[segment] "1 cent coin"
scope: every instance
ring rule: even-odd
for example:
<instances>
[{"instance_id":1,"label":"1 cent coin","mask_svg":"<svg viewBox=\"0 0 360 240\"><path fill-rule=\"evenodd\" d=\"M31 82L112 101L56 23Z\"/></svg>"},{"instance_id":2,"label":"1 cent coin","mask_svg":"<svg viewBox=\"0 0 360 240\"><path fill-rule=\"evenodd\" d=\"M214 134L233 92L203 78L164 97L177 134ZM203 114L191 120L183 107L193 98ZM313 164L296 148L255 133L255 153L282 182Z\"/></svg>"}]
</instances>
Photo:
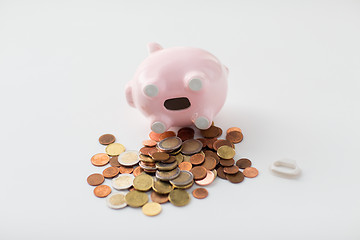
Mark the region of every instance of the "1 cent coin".
<instances>
[{"instance_id":1,"label":"1 cent coin","mask_svg":"<svg viewBox=\"0 0 360 240\"><path fill-rule=\"evenodd\" d=\"M97 186L103 183L104 181L104 176L101 174L96 173L94 174L90 174L92 175L88 176L87 181L89 185L93 186Z\"/></svg>"},{"instance_id":2,"label":"1 cent coin","mask_svg":"<svg viewBox=\"0 0 360 240\"><path fill-rule=\"evenodd\" d=\"M119 169L116 167L109 167L103 170L103 176L106 178L112 178L119 174Z\"/></svg>"},{"instance_id":3,"label":"1 cent coin","mask_svg":"<svg viewBox=\"0 0 360 240\"><path fill-rule=\"evenodd\" d=\"M249 178L253 178L257 176L258 174L258 170L256 168L252 167L248 167L244 169L243 173L245 176L245 177Z\"/></svg>"},{"instance_id":4,"label":"1 cent coin","mask_svg":"<svg viewBox=\"0 0 360 240\"><path fill-rule=\"evenodd\" d=\"M190 171L192 168L192 164L189 162L182 162L177 166L181 169L180 170Z\"/></svg>"},{"instance_id":5,"label":"1 cent coin","mask_svg":"<svg viewBox=\"0 0 360 240\"><path fill-rule=\"evenodd\" d=\"M200 165L204 167L208 170L213 170L216 166L217 164L216 159L210 156L206 157L205 156L205 161Z\"/></svg>"},{"instance_id":6,"label":"1 cent coin","mask_svg":"<svg viewBox=\"0 0 360 240\"><path fill-rule=\"evenodd\" d=\"M244 174L240 171L235 174L226 174L226 177L230 182L235 183L239 183L243 181L244 179Z\"/></svg>"},{"instance_id":7,"label":"1 cent coin","mask_svg":"<svg viewBox=\"0 0 360 240\"><path fill-rule=\"evenodd\" d=\"M119 162L118 161L118 156L113 156L115 157L111 157L109 162L112 167L120 167L121 166Z\"/></svg>"},{"instance_id":8,"label":"1 cent coin","mask_svg":"<svg viewBox=\"0 0 360 240\"><path fill-rule=\"evenodd\" d=\"M203 199L207 197L208 195L208 191L204 188L197 188L193 190L192 194L195 198L199 199Z\"/></svg>"},{"instance_id":9,"label":"1 cent coin","mask_svg":"<svg viewBox=\"0 0 360 240\"><path fill-rule=\"evenodd\" d=\"M190 157L190 163L193 165L199 165L203 163L205 159L205 156L203 154L197 153L199 154L195 154Z\"/></svg>"},{"instance_id":10,"label":"1 cent coin","mask_svg":"<svg viewBox=\"0 0 360 240\"><path fill-rule=\"evenodd\" d=\"M233 165L233 166L228 167L224 167L223 171L225 172L223 173L230 174L236 174L239 170L239 168L238 167Z\"/></svg>"},{"instance_id":11,"label":"1 cent coin","mask_svg":"<svg viewBox=\"0 0 360 240\"><path fill-rule=\"evenodd\" d=\"M111 192L111 188L109 186L105 185L100 185L96 187L93 192L94 192L95 196L100 197L98 198L102 198L108 196Z\"/></svg>"},{"instance_id":12,"label":"1 cent coin","mask_svg":"<svg viewBox=\"0 0 360 240\"><path fill-rule=\"evenodd\" d=\"M205 178L207 174L207 172L206 168L205 168L201 166L195 166L197 167L193 167L190 172L193 174L194 178L194 180L200 180Z\"/></svg>"},{"instance_id":13,"label":"1 cent coin","mask_svg":"<svg viewBox=\"0 0 360 240\"><path fill-rule=\"evenodd\" d=\"M109 161L110 160L109 156L105 153L99 153L92 156L91 161L92 164L96 166L102 166L106 165Z\"/></svg>"},{"instance_id":14,"label":"1 cent coin","mask_svg":"<svg viewBox=\"0 0 360 240\"><path fill-rule=\"evenodd\" d=\"M105 134L101 136L100 135L99 140L100 144L105 145L107 145L115 142L115 136L111 134Z\"/></svg>"}]
</instances>

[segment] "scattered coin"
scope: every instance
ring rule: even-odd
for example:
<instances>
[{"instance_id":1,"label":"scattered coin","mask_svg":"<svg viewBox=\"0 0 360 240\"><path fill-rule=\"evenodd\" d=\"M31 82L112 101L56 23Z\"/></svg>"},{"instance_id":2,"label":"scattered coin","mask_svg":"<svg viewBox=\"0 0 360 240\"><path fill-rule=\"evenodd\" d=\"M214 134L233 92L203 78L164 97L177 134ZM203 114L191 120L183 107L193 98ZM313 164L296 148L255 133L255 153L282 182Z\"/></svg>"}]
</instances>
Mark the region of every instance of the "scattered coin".
<instances>
[{"instance_id":1,"label":"scattered coin","mask_svg":"<svg viewBox=\"0 0 360 240\"><path fill-rule=\"evenodd\" d=\"M198 188L194 189L192 193L195 198L199 199L203 199L207 197L208 195L208 191L204 188Z\"/></svg>"},{"instance_id":2,"label":"scattered coin","mask_svg":"<svg viewBox=\"0 0 360 240\"><path fill-rule=\"evenodd\" d=\"M206 177L207 173L207 172L206 168L205 168L201 166L196 166L191 169L191 173L193 174L194 178L194 180L200 180Z\"/></svg>"},{"instance_id":3,"label":"scattered coin","mask_svg":"<svg viewBox=\"0 0 360 240\"><path fill-rule=\"evenodd\" d=\"M142 191L146 191L150 190L153 184L153 178L149 175L145 173L144 173L135 177L133 183L133 187L137 190Z\"/></svg>"},{"instance_id":4,"label":"scattered coin","mask_svg":"<svg viewBox=\"0 0 360 240\"><path fill-rule=\"evenodd\" d=\"M176 162L168 163L158 162L155 164L157 169L163 171L169 171L174 169L178 167L178 163L175 161Z\"/></svg>"},{"instance_id":5,"label":"scattered coin","mask_svg":"<svg viewBox=\"0 0 360 240\"><path fill-rule=\"evenodd\" d=\"M224 139L220 139L216 140L213 144L213 148L216 152L217 151L219 147L224 146L224 145L229 146L233 148L234 148L234 144L228 140Z\"/></svg>"},{"instance_id":6,"label":"scattered coin","mask_svg":"<svg viewBox=\"0 0 360 240\"><path fill-rule=\"evenodd\" d=\"M251 167L252 164L250 160L246 158L242 158L236 161L236 167L237 165L240 169L244 169L248 167Z\"/></svg>"},{"instance_id":7,"label":"scattered coin","mask_svg":"<svg viewBox=\"0 0 360 240\"><path fill-rule=\"evenodd\" d=\"M134 168L133 170L133 167L129 167L121 166L119 168L119 172L123 174L125 173L129 174L133 172Z\"/></svg>"},{"instance_id":8,"label":"scattered coin","mask_svg":"<svg viewBox=\"0 0 360 240\"><path fill-rule=\"evenodd\" d=\"M232 159L235 155L235 150L231 147L224 145L220 147L219 147L217 151L217 155L222 158L225 159Z\"/></svg>"},{"instance_id":9,"label":"scattered coin","mask_svg":"<svg viewBox=\"0 0 360 240\"><path fill-rule=\"evenodd\" d=\"M166 194L170 193L173 189L174 188L169 182L157 180L158 181L154 181L152 187L154 191L160 194Z\"/></svg>"},{"instance_id":10,"label":"scattered coin","mask_svg":"<svg viewBox=\"0 0 360 240\"><path fill-rule=\"evenodd\" d=\"M153 132L150 132L149 136L151 140L153 140L157 142L161 141L160 140L160 135L162 134L156 133L152 131Z\"/></svg>"},{"instance_id":11,"label":"scattered coin","mask_svg":"<svg viewBox=\"0 0 360 240\"><path fill-rule=\"evenodd\" d=\"M205 156L199 153L197 154L195 154L190 157L190 163L193 165L199 165L203 163L205 159Z\"/></svg>"},{"instance_id":12,"label":"scattered coin","mask_svg":"<svg viewBox=\"0 0 360 240\"><path fill-rule=\"evenodd\" d=\"M182 140L180 138L173 136L175 137L171 137L164 139L157 144L158 148L166 152L171 152L175 150L180 148L182 144Z\"/></svg>"},{"instance_id":13,"label":"scattered coin","mask_svg":"<svg viewBox=\"0 0 360 240\"><path fill-rule=\"evenodd\" d=\"M125 199L125 195L122 193L114 193L116 194L109 195L106 200L107 204L110 208L117 209L123 208L127 206Z\"/></svg>"},{"instance_id":14,"label":"scattered coin","mask_svg":"<svg viewBox=\"0 0 360 240\"><path fill-rule=\"evenodd\" d=\"M180 170L190 171L192 168L192 164L189 162L182 162L177 166L181 169Z\"/></svg>"},{"instance_id":15,"label":"scattered coin","mask_svg":"<svg viewBox=\"0 0 360 240\"><path fill-rule=\"evenodd\" d=\"M225 172L223 173L230 174L236 174L239 170L239 168L238 167L233 165L233 166L228 167L224 167L223 171Z\"/></svg>"},{"instance_id":16,"label":"scattered coin","mask_svg":"<svg viewBox=\"0 0 360 240\"><path fill-rule=\"evenodd\" d=\"M161 133L159 137L159 139L160 141L170 137L172 137L176 136L175 132L171 131L166 131L162 133Z\"/></svg>"},{"instance_id":17,"label":"scattered coin","mask_svg":"<svg viewBox=\"0 0 360 240\"><path fill-rule=\"evenodd\" d=\"M103 176L106 178L112 178L119 174L119 169L116 167L109 167L103 170Z\"/></svg>"},{"instance_id":18,"label":"scattered coin","mask_svg":"<svg viewBox=\"0 0 360 240\"><path fill-rule=\"evenodd\" d=\"M112 167L120 167L121 166L119 162L118 161L118 156L113 156L115 157L111 157L109 162Z\"/></svg>"},{"instance_id":19,"label":"scattered coin","mask_svg":"<svg viewBox=\"0 0 360 240\"><path fill-rule=\"evenodd\" d=\"M125 200L127 204L128 205L132 207L140 207L144 205L148 202L148 196L146 193L135 190L134 191L128 192L125 196Z\"/></svg>"},{"instance_id":20,"label":"scattered coin","mask_svg":"<svg viewBox=\"0 0 360 240\"><path fill-rule=\"evenodd\" d=\"M188 139L193 139L194 137L195 132L194 129L187 127L183 128L179 129L179 130L177 134L178 137L183 141L190 140Z\"/></svg>"},{"instance_id":21,"label":"scattered coin","mask_svg":"<svg viewBox=\"0 0 360 240\"><path fill-rule=\"evenodd\" d=\"M227 129L226 133L228 134L229 132L236 131L242 132L240 128L236 127L229 127L231 128Z\"/></svg>"},{"instance_id":22,"label":"scattered coin","mask_svg":"<svg viewBox=\"0 0 360 240\"><path fill-rule=\"evenodd\" d=\"M213 138L219 136L220 131L218 127L214 126L209 126L211 127L205 130L202 130L200 131L202 136L206 138Z\"/></svg>"},{"instance_id":23,"label":"scattered coin","mask_svg":"<svg viewBox=\"0 0 360 240\"><path fill-rule=\"evenodd\" d=\"M138 163L139 161L139 156L137 151L125 151L119 155L119 160L118 160L121 165L126 166L132 166Z\"/></svg>"},{"instance_id":24,"label":"scattered coin","mask_svg":"<svg viewBox=\"0 0 360 240\"><path fill-rule=\"evenodd\" d=\"M156 152L152 154L151 153L151 158L152 156L153 160L158 161L163 161L168 160L170 156L168 156L170 155L164 152Z\"/></svg>"},{"instance_id":25,"label":"scattered coin","mask_svg":"<svg viewBox=\"0 0 360 240\"><path fill-rule=\"evenodd\" d=\"M142 208L142 211L145 215L150 216L154 216L158 215L161 211L162 209L160 204L155 202L148 202L150 203L146 203Z\"/></svg>"},{"instance_id":26,"label":"scattered coin","mask_svg":"<svg viewBox=\"0 0 360 240\"><path fill-rule=\"evenodd\" d=\"M100 144L105 145L107 145L115 142L115 136L111 134L105 134L101 136L100 135L99 140Z\"/></svg>"},{"instance_id":27,"label":"scattered coin","mask_svg":"<svg viewBox=\"0 0 360 240\"><path fill-rule=\"evenodd\" d=\"M152 201L155 202L159 203L160 204L168 202L168 194L161 194L154 191L152 191L150 196Z\"/></svg>"},{"instance_id":28,"label":"scattered coin","mask_svg":"<svg viewBox=\"0 0 360 240\"><path fill-rule=\"evenodd\" d=\"M172 180L170 180L170 183L176 186L185 186L189 184L193 181L194 177L192 173L188 171L180 171L180 172L179 176Z\"/></svg>"},{"instance_id":29,"label":"scattered coin","mask_svg":"<svg viewBox=\"0 0 360 240\"><path fill-rule=\"evenodd\" d=\"M99 153L92 156L91 161L91 163L95 166L102 166L106 165L109 161L110 159L108 155L104 153Z\"/></svg>"},{"instance_id":30,"label":"scattered coin","mask_svg":"<svg viewBox=\"0 0 360 240\"><path fill-rule=\"evenodd\" d=\"M183 206L187 205L190 201L190 197L188 193L184 190L180 189L173 189L169 194L169 200L173 205L178 206Z\"/></svg>"},{"instance_id":31,"label":"scattered coin","mask_svg":"<svg viewBox=\"0 0 360 240\"><path fill-rule=\"evenodd\" d=\"M226 179L226 175L223 170L223 168L221 165L217 170L217 176L223 179Z\"/></svg>"},{"instance_id":32,"label":"scattered coin","mask_svg":"<svg viewBox=\"0 0 360 240\"><path fill-rule=\"evenodd\" d=\"M253 178L257 176L258 174L258 170L256 168L252 167L248 167L244 169L243 173L245 177L249 178Z\"/></svg>"},{"instance_id":33,"label":"scattered coin","mask_svg":"<svg viewBox=\"0 0 360 240\"><path fill-rule=\"evenodd\" d=\"M170 171L161 171L157 170L156 172L156 176L158 179L166 181L171 180L177 177L180 173L180 169L178 167Z\"/></svg>"},{"instance_id":34,"label":"scattered coin","mask_svg":"<svg viewBox=\"0 0 360 240\"><path fill-rule=\"evenodd\" d=\"M226 167L233 166L235 162L234 159L220 159L220 165L224 167Z\"/></svg>"},{"instance_id":35,"label":"scattered coin","mask_svg":"<svg viewBox=\"0 0 360 240\"><path fill-rule=\"evenodd\" d=\"M239 183L243 181L244 179L244 174L240 171L235 174L226 174L226 177L230 182L235 183Z\"/></svg>"},{"instance_id":36,"label":"scattered coin","mask_svg":"<svg viewBox=\"0 0 360 240\"><path fill-rule=\"evenodd\" d=\"M157 142L153 140L149 139L151 140L145 140L141 143L146 147L155 147L157 144Z\"/></svg>"},{"instance_id":37,"label":"scattered coin","mask_svg":"<svg viewBox=\"0 0 360 240\"><path fill-rule=\"evenodd\" d=\"M125 147L122 144L118 143L112 143L108 145L107 146L105 150L108 155L113 156L117 156L124 152L125 151Z\"/></svg>"},{"instance_id":38,"label":"scattered coin","mask_svg":"<svg viewBox=\"0 0 360 240\"><path fill-rule=\"evenodd\" d=\"M217 164L216 159L210 156L206 157L205 156L205 161L200 165L202 166L208 170L213 170L216 166Z\"/></svg>"},{"instance_id":39,"label":"scattered coin","mask_svg":"<svg viewBox=\"0 0 360 240\"><path fill-rule=\"evenodd\" d=\"M93 192L94 192L95 196L100 197L98 198L102 198L108 196L111 192L111 188L109 186L105 185L100 185L96 187Z\"/></svg>"},{"instance_id":40,"label":"scattered coin","mask_svg":"<svg viewBox=\"0 0 360 240\"><path fill-rule=\"evenodd\" d=\"M200 152L202 148L203 144L198 140L194 139L191 139L184 141L182 145L182 149L181 152L186 155L191 155Z\"/></svg>"},{"instance_id":41,"label":"scattered coin","mask_svg":"<svg viewBox=\"0 0 360 240\"><path fill-rule=\"evenodd\" d=\"M112 187L117 190L122 190L130 188L133 184L134 176L130 174L120 174L118 177L113 179L112 182Z\"/></svg>"},{"instance_id":42,"label":"scattered coin","mask_svg":"<svg viewBox=\"0 0 360 240\"><path fill-rule=\"evenodd\" d=\"M236 129L231 129L233 130L228 130L226 135L226 139L233 143L238 143L242 141L243 140L243 136L242 132Z\"/></svg>"},{"instance_id":43,"label":"scattered coin","mask_svg":"<svg viewBox=\"0 0 360 240\"><path fill-rule=\"evenodd\" d=\"M144 170L139 166L137 167L133 170L133 174L135 177L141 174Z\"/></svg>"},{"instance_id":44,"label":"scattered coin","mask_svg":"<svg viewBox=\"0 0 360 240\"><path fill-rule=\"evenodd\" d=\"M196 180L195 183L201 186L205 186L210 184L214 181L215 177L214 173L211 171L207 170L205 178L204 178L200 180Z\"/></svg>"},{"instance_id":45,"label":"scattered coin","mask_svg":"<svg viewBox=\"0 0 360 240\"><path fill-rule=\"evenodd\" d=\"M103 183L104 181L104 176L101 174L96 173L94 174L90 174L92 175L88 176L87 181L89 185L93 186L97 186Z\"/></svg>"}]
</instances>

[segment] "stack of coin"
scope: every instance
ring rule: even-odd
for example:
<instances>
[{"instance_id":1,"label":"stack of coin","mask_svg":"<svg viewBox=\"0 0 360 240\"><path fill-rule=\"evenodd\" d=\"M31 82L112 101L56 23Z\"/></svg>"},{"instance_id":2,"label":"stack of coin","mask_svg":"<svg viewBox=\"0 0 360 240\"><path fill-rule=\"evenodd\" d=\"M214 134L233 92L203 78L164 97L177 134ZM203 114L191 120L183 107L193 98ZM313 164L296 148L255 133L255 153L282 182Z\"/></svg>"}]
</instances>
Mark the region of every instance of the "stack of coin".
<instances>
[{"instance_id":1,"label":"stack of coin","mask_svg":"<svg viewBox=\"0 0 360 240\"><path fill-rule=\"evenodd\" d=\"M198 130L202 137L195 139L195 129L188 127L180 128L177 133L173 131L167 131L161 134L150 132L149 139L142 141L143 147L138 151L129 151L121 144L115 142L115 137L110 134L101 135L99 142L106 146L105 153L95 154L91 159L92 165L102 167L110 163L111 167L107 167L100 173L91 174L87 180L90 186L95 186L94 193L99 198L107 197L107 203L110 208L119 209L126 206L135 207L142 207L143 213L148 216L154 216L161 212L161 204L169 201L176 206L184 206L188 204L191 198L187 190L195 185L202 186L192 191L193 196L198 199L206 198L209 194L204 187L210 184L217 178L226 179L232 183L241 183L245 177L252 178L258 176L258 171L247 158L242 158L236 161L234 159L236 153L234 144L240 143L244 139L241 129L234 127L227 129L225 139L219 139L224 131L213 124L208 130ZM110 179L113 190L128 190L128 193L120 192L111 193L112 189L103 183ZM148 191L152 202L149 203Z\"/></svg>"}]
</instances>

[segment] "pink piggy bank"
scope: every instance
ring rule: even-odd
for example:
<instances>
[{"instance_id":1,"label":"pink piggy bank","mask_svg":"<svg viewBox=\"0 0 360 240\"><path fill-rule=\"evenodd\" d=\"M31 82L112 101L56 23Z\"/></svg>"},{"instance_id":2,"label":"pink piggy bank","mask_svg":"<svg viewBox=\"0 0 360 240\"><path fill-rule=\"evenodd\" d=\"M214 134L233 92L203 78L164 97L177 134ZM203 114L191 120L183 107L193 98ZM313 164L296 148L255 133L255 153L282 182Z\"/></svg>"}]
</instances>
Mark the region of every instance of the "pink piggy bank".
<instances>
[{"instance_id":1,"label":"pink piggy bank","mask_svg":"<svg viewBox=\"0 0 360 240\"><path fill-rule=\"evenodd\" d=\"M221 109L226 99L228 70L215 56L204 50L190 47L176 47L164 49L157 43L148 43L149 56L140 64L132 80L127 84L125 92L127 101L130 106L137 108L146 116L150 119L151 125L151 130L157 133L165 132L168 128L177 126L178 127L188 126L193 124L200 129L206 129L210 127L215 116Z\"/></svg>"}]
</instances>

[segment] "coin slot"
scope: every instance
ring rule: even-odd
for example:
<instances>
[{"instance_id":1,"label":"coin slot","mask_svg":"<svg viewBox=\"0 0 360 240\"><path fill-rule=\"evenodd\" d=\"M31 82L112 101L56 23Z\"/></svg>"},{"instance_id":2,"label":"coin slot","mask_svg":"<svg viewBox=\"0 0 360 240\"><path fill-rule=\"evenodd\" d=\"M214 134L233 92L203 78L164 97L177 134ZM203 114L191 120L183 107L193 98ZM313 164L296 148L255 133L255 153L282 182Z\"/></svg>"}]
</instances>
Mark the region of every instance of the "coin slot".
<instances>
[{"instance_id":1,"label":"coin slot","mask_svg":"<svg viewBox=\"0 0 360 240\"><path fill-rule=\"evenodd\" d=\"M185 97L181 97L177 98L167 99L164 103L164 107L168 110L181 110L189 108L191 105L189 99Z\"/></svg>"}]
</instances>

